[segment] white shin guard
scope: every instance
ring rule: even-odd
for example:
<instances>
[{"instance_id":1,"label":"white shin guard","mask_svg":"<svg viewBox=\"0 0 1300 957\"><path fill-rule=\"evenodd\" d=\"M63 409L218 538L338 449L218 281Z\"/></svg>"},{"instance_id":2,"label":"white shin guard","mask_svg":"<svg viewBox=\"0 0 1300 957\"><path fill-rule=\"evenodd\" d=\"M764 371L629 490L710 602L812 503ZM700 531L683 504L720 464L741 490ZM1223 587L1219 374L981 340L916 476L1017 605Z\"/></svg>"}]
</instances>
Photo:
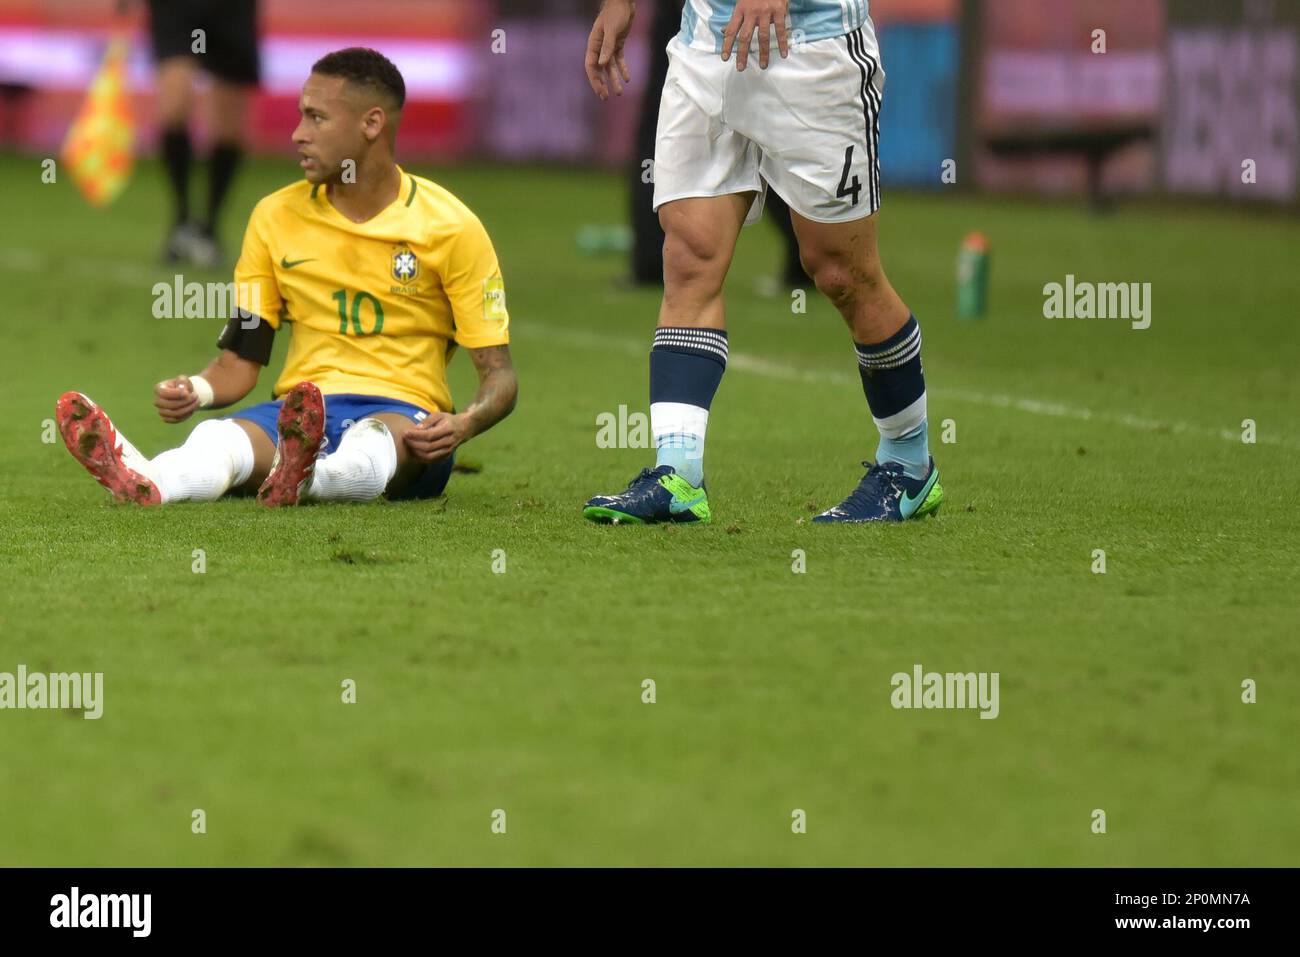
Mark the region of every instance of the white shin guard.
<instances>
[{"instance_id":1,"label":"white shin guard","mask_svg":"<svg viewBox=\"0 0 1300 957\"><path fill-rule=\"evenodd\" d=\"M374 418L363 418L347 430L335 451L318 460L306 496L312 499L362 502L374 500L382 494L396 472L397 460L395 441L390 430L382 421Z\"/></svg>"},{"instance_id":2,"label":"white shin guard","mask_svg":"<svg viewBox=\"0 0 1300 957\"><path fill-rule=\"evenodd\" d=\"M180 501L213 501L225 494L230 488L247 480L253 469L253 449L251 441L242 427L232 420L215 419L199 422L181 447L163 452L139 469L156 483L164 503Z\"/></svg>"}]
</instances>

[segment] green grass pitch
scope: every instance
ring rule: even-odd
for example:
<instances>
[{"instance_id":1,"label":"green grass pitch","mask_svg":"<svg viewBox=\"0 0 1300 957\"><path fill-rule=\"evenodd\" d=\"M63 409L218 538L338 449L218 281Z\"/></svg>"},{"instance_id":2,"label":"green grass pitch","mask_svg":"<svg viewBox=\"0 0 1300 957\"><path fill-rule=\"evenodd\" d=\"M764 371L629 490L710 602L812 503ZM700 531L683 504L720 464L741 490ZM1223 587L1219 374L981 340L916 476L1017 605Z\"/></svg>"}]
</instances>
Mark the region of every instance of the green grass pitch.
<instances>
[{"instance_id":1,"label":"green grass pitch","mask_svg":"<svg viewBox=\"0 0 1300 957\"><path fill-rule=\"evenodd\" d=\"M652 457L645 450L597 448L597 414L646 408L646 359L658 296L621 287L622 259L582 257L573 240L581 224L620 220L626 203L618 177L547 169L412 167L455 190L487 223L505 269L522 397L512 418L462 450L482 471L455 475L444 501L266 512L247 499L146 510L113 506L60 445L41 441L59 393L85 390L148 455L179 443L188 429L163 425L151 408L152 382L205 364L220 322L151 317L165 199L157 166L142 164L127 194L106 212L91 211L65 182L41 185L39 158L3 157L4 415L0 420L0 669L104 672L103 719L56 711L0 711L0 865L1285 865L1300 857L1300 753L1297 749L1300 400L1296 222L1228 210L1134 207L1097 219L1073 205L889 193L881 219L884 264L924 327L932 443L949 498L938 519L889 528L816 528L807 520L851 490L875 445L848 335L828 303L813 295L805 315L755 289L778 265L778 237L767 224L746 230L728 286L733 361L712 411L707 467L716 524L701 528L593 527L579 513L586 496L619 488ZM1042 318L1043 286L1070 273L1082 280L1152 282L1152 325ZM1000 674L1000 714L891 708L890 676L920 663L926 670ZM954 319L953 263L961 236L978 228L994 242L991 316L979 324ZM289 161L251 162L238 182L225 231L232 243L257 197L295 178ZM473 368L458 358L452 384L462 404L473 393ZM1258 442L1240 441L1242 419L1257 422ZM192 810L205 810L207 833L191 833ZM1092 833L1093 809L1107 812L1106 834ZM341 702L343 680L356 681L357 703ZM1242 703L1243 680L1257 682L1257 703ZM806 834L791 832L793 810L806 811ZM1093 574L1093 549L1105 549L1106 574ZM506 811L506 834L492 833L493 810ZM645 678L656 681L656 703L641 702ZM794 549L806 552L806 574L792 573ZM192 572L193 549L205 550L206 573ZM939 441L950 418L957 442Z\"/></svg>"}]
</instances>

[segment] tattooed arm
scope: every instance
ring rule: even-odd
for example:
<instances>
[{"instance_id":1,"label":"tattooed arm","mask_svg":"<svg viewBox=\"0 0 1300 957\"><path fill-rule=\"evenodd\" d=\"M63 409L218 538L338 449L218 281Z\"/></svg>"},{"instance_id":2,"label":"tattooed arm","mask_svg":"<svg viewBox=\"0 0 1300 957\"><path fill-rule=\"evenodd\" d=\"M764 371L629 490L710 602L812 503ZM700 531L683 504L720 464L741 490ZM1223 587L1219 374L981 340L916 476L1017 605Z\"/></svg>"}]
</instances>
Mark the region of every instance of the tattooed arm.
<instances>
[{"instance_id":1,"label":"tattooed arm","mask_svg":"<svg viewBox=\"0 0 1300 957\"><path fill-rule=\"evenodd\" d=\"M517 395L517 380L507 345L468 350L479 376L479 387L471 404L459 414L436 413L404 433L404 440L413 455L427 462L438 461L450 455L460 445L504 419L515 407Z\"/></svg>"},{"instance_id":2,"label":"tattooed arm","mask_svg":"<svg viewBox=\"0 0 1300 957\"><path fill-rule=\"evenodd\" d=\"M517 379L507 345L470 350L470 354L479 378L479 387L471 404L459 415L469 423L468 438L486 431L503 419L514 409L517 397Z\"/></svg>"}]
</instances>

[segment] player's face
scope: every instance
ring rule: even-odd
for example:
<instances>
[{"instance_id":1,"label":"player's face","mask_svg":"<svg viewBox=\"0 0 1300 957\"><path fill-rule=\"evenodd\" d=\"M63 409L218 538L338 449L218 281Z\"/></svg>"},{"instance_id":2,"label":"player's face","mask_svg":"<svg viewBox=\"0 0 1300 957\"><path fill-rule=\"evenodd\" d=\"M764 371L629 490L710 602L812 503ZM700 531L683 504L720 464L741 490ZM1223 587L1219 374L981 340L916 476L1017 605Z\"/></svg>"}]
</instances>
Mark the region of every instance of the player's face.
<instances>
[{"instance_id":1,"label":"player's face","mask_svg":"<svg viewBox=\"0 0 1300 957\"><path fill-rule=\"evenodd\" d=\"M312 74L305 83L299 101L300 121L293 133L293 141L298 150L300 165L307 180L313 183L342 183L343 164L348 160L358 163L368 144L364 131L364 117L356 106L356 96L349 96L345 78Z\"/></svg>"}]
</instances>

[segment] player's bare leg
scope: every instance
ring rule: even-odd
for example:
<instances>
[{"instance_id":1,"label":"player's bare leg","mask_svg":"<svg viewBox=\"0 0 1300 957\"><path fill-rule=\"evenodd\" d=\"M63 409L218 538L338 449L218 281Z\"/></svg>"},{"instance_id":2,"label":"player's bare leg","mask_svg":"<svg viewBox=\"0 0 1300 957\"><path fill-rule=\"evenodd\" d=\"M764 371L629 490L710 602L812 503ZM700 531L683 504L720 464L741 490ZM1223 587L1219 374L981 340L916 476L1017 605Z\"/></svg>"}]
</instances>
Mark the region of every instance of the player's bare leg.
<instances>
[{"instance_id":1,"label":"player's bare leg","mask_svg":"<svg viewBox=\"0 0 1300 957\"><path fill-rule=\"evenodd\" d=\"M253 422L241 419L230 419L230 421L239 427L247 436L253 451L253 465L248 479L238 486L238 491L244 494L252 495L256 493L269 475L274 463L275 445L263 429Z\"/></svg>"},{"instance_id":2,"label":"player's bare leg","mask_svg":"<svg viewBox=\"0 0 1300 957\"><path fill-rule=\"evenodd\" d=\"M665 203L659 210L664 233L664 295L650 358L650 409L657 463L634 478L624 493L594 496L584 506L584 516L600 523L709 522L712 518L704 483L703 452L709 409L726 365L727 341L722 290L744 220L754 198L753 192L716 197L683 199Z\"/></svg>"},{"instance_id":3,"label":"player's bare leg","mask_svg":"<svg viewBox=\"0 0 1300 957\"><path fill-rule=\"evenodd\" d=\"M725 330L725 314L722 293L723 284L731 263L740 231L755 194L746 193L727 196L683 199L664 204L659 211L660 222L665 234L664 251L664 294L657 327L693 327Z\"/></svg>"},{"instance_id":4,"label":"player's bare leg","mask_svg":"<svg viewBox=\"0 0 1300 957\"><path fill-rule=\"evenodd\" d=\"M936 513L944 495L928 447L925 383L921 365L921 338L919 325L884 274L877 247L877 215L843 223L817 223L791 211L805 269L840 312L853 335L865 395L880 436L875 463L867 463L868 473L845 501L813 518L817 523L895 521Z\"/></svg>"},{"instance_id":5,"label":"player's bare leg","mask_svg":"<svg viewBox=\"0 0 1300 957\"><path fill-rule=\"evenodd\" d=\"M883 341L898 332L909 319L910 312L890 283L882 267L877 247L877 214L847 223L820 223L804 218L792 210L791 215L800 248L801 261L818 288L837 307L858 343L873 343Z\"/></svg>"}]
</instances>

